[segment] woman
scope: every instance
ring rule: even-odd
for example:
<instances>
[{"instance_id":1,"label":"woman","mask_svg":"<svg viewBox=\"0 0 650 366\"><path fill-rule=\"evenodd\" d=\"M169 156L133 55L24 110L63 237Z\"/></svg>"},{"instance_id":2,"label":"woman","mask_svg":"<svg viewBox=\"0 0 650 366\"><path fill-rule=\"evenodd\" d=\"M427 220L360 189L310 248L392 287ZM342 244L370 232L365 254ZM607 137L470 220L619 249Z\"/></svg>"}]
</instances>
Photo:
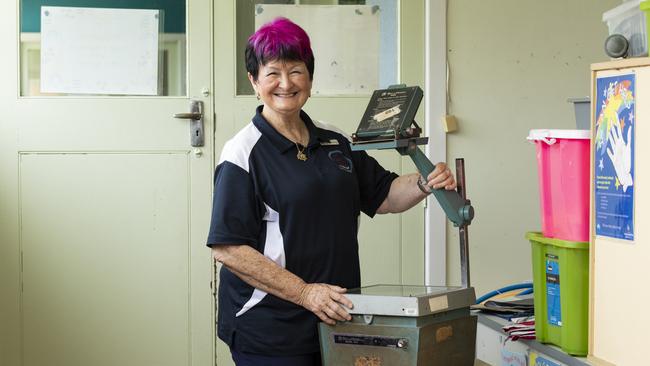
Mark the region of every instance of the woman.
<instances>
[{"instance_id":1,"label":"woman","mask_svg":"<svg viewBox=\"0 0 650 366\"><path fill-rule=\"evenodd\" d=\"M314 69L314 59L307 34L299 26L284 18L278 18L262 27L249 38L245 55L249 79L261 103L252 121L225 145L216 171L212 220L208 241L215 259L223 264L220 274L218 325L218 336L228 344L237 365L320 365L317 325L318 320L331 324L352 319L346 310L354 305L344 295L346 288L360 287L360 276L357 235L360 211L368 215L404 212L426 197L425 188L417 184L419 174L400 176L387 171L364 152L352 152L346 136L334 128L311 119L302 109L310 96ZM438 163L426 182L427 187L455 189L455 180L444 163Z\"/></svg>"}]
</instances>

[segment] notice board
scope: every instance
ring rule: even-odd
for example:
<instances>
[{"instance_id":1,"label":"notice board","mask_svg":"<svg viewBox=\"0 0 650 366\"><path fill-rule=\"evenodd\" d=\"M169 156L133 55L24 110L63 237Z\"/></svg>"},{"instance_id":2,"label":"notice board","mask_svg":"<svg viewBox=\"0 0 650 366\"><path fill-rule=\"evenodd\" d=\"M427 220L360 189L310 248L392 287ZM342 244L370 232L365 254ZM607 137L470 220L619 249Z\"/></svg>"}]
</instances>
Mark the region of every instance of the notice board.
<instances>
[{"instance_id":1,"label":"notice board","mask_svg":"<svg viewBox=\"0 0 650 366\"><path fill-rule=\"evenodd\" d=\"M278 17L286 17L300 26L308 33L316 60L312 93L329 95L344 94L368 94L379 88L379 73L380 15L378 7L361 5L357 6L345 5L280 5L258 4L255 10L255 29Z\"/></svg>"}]
</instances>

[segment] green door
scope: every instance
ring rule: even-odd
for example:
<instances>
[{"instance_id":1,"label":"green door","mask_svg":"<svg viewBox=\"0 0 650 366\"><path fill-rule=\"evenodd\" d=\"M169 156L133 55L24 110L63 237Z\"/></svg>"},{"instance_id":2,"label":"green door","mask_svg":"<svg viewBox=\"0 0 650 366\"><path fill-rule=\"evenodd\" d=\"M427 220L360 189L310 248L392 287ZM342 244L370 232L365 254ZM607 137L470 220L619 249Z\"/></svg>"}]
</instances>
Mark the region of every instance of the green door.
<instances>
[{"instance_id":1,"label":"green door","mask_svg":"<svg viewBox=\"0 0 650 366\"><path fill-rule=\"evenodd\" d=\"M2 366L77 366L212 365L214 358L213 307L210 289L212 262L205 241L210 212L213 165L211 71L212 0L145 1L97 0L77 1L2 1L0 25L5 54L0 63L0 105L3 115L0 122L0 357ZM174 114L190 112L190 99L203 103L205 145L191 146L190 121L174 118Z\"/></svg>"}]
</instances>

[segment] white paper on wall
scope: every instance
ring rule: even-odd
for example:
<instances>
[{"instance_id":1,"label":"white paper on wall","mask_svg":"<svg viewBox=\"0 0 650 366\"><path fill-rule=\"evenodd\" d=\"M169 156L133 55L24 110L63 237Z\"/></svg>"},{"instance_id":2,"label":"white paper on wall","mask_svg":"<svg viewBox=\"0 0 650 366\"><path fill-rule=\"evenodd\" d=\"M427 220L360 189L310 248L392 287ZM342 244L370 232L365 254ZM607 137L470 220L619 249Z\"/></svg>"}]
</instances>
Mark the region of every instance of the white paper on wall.
<instances>
[{"instance_id":1,"label":"white paper on wall","mask_svg":"<svg viewBox=\"0 0 650 366\"><path fill-rule=\"evenodd\" d=\"M58 7L42 6L41 11L41 92L82 94L158 95L159 83L159 28L161 12L156 10Z\"/></svg>"},{"instance_id":2,"label":"white paper on wall","mask_svg":"<svg viewBox=\"0 0 650 366\"><path fill-rule=\"evenodd\" d=\"M256 29L277 17L286 17L302 27L309 35L315 57L315 69L312 94L368 94L379 87L379 14L378 8L371 6L331 5L260 5L255 6L255 25Z\"/></svg>"}]
</instances>

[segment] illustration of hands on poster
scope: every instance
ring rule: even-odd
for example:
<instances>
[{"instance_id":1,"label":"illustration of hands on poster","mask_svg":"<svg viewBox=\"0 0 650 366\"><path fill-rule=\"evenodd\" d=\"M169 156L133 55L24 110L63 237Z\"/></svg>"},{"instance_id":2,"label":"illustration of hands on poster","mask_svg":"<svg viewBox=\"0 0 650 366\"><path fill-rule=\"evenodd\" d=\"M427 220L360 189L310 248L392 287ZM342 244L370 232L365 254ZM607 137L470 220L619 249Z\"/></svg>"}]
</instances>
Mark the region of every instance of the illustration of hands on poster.
<instances>
[{"instance_id":1,"label":"illustration of hands on poster","mask_svg":"<svg viewBox=\"0 0 650 366\"><path fill-rule=\"evenodd\" d=\"M595 182L596 235L629 240L634 240L634 215L633 211L634 193L634 156L635 94L635 74L598 78L596 87L597 99L595 107L597 117L595 130L596 134L594 144Z\"/></svg>"}]
</instances>

